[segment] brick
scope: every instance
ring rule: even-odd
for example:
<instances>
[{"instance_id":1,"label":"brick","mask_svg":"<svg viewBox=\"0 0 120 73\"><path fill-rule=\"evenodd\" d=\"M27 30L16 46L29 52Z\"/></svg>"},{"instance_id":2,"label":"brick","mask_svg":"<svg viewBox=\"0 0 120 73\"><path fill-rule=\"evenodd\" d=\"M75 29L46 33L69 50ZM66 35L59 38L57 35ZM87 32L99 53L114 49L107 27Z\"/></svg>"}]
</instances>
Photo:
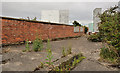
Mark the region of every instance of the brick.
<instances>
[{"instance_id":1,"label":"brick","mask_svg":"<svg viewBox=\"0 0 120 73\"><path fill-rule=\"evenodd\" d=\"M31 40L32 41L35 39L37 34L39 34L39 37L40 35L43 40L49 39L47 38L49 37L50 39L59 38L70 37L79 36L85 33L81 32L77 33L74 33L74 27L72 26L64 25L54 24L54 25L51 23L48 24L40 22L34 22L22 21L15 19L17 20L13 20L9 18L7 19L2 19L2 38L6 38L2 40L2 43L5 44L15 43L26 40L27 39Z\"/></svg>"}]
</instances>

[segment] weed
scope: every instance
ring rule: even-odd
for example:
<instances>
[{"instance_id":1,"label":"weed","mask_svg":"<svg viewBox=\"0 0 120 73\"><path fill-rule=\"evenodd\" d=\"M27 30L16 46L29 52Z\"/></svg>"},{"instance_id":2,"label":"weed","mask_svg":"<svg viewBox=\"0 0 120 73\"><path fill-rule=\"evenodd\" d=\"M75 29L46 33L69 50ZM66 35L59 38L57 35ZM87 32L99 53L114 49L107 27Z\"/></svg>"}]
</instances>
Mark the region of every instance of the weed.
<instances>
[{"instance_id":1,"label":"weed","mask_svg":"<svg viewBox=\"0 0 120 73\"><path fill-rule=\"evenodd\" d=\"M71 51L71 47L68 47L70 48L66 51L68 52L65 52L65 47L63 47L62 53L62 57L64 57L72 53Z\"/></svg>"},{"instance_id":2,"label":"weed","mask_svg":"<svg viewBox=\"0 0 120 73\"><path fill-rule=\"evenodd\" d=\"M70 71L71 67L69 63L67 66L66 64L66 68L65 71Z\"/></svg>"},{"instance_id":3,"label":"weed","mask_svg":"<svg viewBox=\"0 0 120 73\"><path fill-rule=\"evenodd\" d=\"M79 54L78 59L74 58L74 62L73 60L72 65L73 67L77 64L82 60L86 58L83 56L81 57Z\"/></svg>"},{"instance_id":4,"label":"weed","mask_svg":"<svg viewBox=\"0 0 120 73\"><path fill-rule=\"evenodd\" d=\"M22 52L26 52L26 50L22 50Z\"/></svg>"},{"instance_id":5,"label":"weed","mask_svg":"<svg viewBox=\"0 0 120 73\"><path fill-rule=\"evenodd\" d=\"M62 53L62 57L65 57L66 56L65 47L63 47Z\"/></svg>"},{"instance_id":6,"label":"weed","mask_svg":"<svg viewBox=\"0 0 120 73\"><path fill-rule=\"evenodd\" d=\"M83 57L79 57L77 60L77 64L78 63L82 60L86 58L87 57L81 56Z\"/></svg>"},{"instance_id":7,"label":"weed","mask_svg":"<svg viewBox=\"0 0 120 73\"><path fill-rule=\"evenodd\" d=\"M53 64L52 59L53 58L52 53L50 49L47 49L47 54L48 52L47 59L45 60L49 61L45 63L49 65L49 66Z\"/></svg>"},{"instance_id":8,"label":"weed","mask_svg":"<svg viewBox=\"0 0 120 73\"><path fill-rule=\"evenodd\" d=\"M36 38L33 43L33 47L34 51L37 51L35 52L40 51L43 49L43 44L41 38L39 39L40 38Z\"/></svg>"},{"instance_id":9,"label":"weed","mask_svg":"<svg viewBox=\"0 0 120 73\"><path fill-rule=\"evenodd\" d=\"M71 54L72 53L71 50L73 48L69 47L68 51L67 49L67 54Z\"/></svg>"},{"instance_id":10,"label":"weed","mask_svg":"<svg viewBox=\"0 0 120 73\"><path fill-rule=\"evenodd\" d=\"M28 38L26 42L25 41L26 45L25 44L26 47L26 51L30 51L29 43Z\"/></svg>"},{"instance_id":11,"label":"weed","mask_svg":"<svg viewBox=\"0 0 120 73\"><path fill-rule=\"evenodd\" d=\"M75 57L73 62L72 63L73 68L76 64L76 59Z\"/></svg>"},{"instance_id":12,"label":"weed","mask_svg":"<svg viewBox=\"0 0 120 73\"><path fill-rule=\"evenodd\" d=\"M40 67L43 68L44 67L44 63L43 65L42 61Z\"/></svg>"},{"instance_id":13,"label":"weed","mask_svg":"<svg viewBox=\"0 0 120 73\"><path fill-rule=\"evenodd\" d=\"M27 49L23 50L21 51L23 52L30 51L29 43L28 38L25 42L25 48Z\"/></svg>"},{"instance_id":14,"label":"weed","mask_svg":"<svg viewBox=\"0 0 120 73\"><path fill-rule=\"evenodd\" d=\"M54 71L60 71L59 67L55 67Z\"/></svg>"},{"instance_id":15,"label":"weed","mask_svg":"<svg viewBox=\"0 0 120 73\"><path fill-rule=\"evenodd\" d=\"M50 49L51 47L50 43L50 39L48 39L47 42L47 49Z\"/></svg>"},{"instance_id":16,"label":"weed","mask_svg":"<svg viewBox=\"0 0 120 73\"><path fill-rule=\"evenodd\" d=\"M48 38L47 45L47 50L48 56L47 54L47 59L45 60L49 61L45 63L49 65L49 66L53 64L52 59L53 58L51 48L50 44L50 40Z\"/></svg>"},{"instance_id":17,"label":"weed","mask_svg":"<svg viewBox=\"0 0 120 73\"><path fill-rule=\"evenodd\" d=\"M53 71L60 71L60 73L64 72L65 73L70 73L70 69L71 71L79 62L85 58L86 57L84 57L80 54L77 55L69 60L65 62L64 62L60 65L58 67L54 67Z\"/></svg>"}]
</instances>

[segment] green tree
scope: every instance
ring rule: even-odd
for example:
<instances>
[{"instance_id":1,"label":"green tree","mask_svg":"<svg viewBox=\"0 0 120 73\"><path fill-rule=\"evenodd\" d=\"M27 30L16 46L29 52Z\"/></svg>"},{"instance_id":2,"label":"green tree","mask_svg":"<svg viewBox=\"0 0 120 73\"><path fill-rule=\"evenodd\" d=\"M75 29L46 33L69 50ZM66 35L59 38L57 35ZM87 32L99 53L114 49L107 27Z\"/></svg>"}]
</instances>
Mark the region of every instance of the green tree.
<instances>
[{"instance_id":1,"label":"green tree","mask_svg":"<svg viewBox=\"0 0 120 73\"><path fill-rule=\"evenodd\" d=\"M84 26L84 29L85 35L88 31L88 27Z\"/></svg>"},{"instance_id":2,"label":"green tree","mask_svg":"<svg viewBox=\"0 0 120 73\"><path fill-rule=\"evenodd\" d=\"M82 25L78 23L80 22L74 21L73 23L76 28L76 26L80 26Z\"/></svg>"}]
</instances>

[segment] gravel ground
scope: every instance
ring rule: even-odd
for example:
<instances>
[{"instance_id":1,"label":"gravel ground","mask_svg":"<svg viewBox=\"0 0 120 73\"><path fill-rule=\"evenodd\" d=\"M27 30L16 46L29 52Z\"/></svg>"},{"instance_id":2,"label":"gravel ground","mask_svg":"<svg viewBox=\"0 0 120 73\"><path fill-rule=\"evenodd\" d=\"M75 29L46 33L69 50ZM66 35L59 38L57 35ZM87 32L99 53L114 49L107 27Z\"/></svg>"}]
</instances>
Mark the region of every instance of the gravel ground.
<instances>
[{"instance_id":1,"label":"gravel ground","mask_svg":"<svg viewBox=\"0 0 120 73\"><path fill-rule=\"evenodd\" d=\"M97 61L99 58L99 51L102 46L102 43L100 42L94 43L96 42L89 42L84 35L83 37L82 37L69 39L56 41L52 41L50 42L51 44L51 49L53 53L53 60L55 60L61 57L62 55L62 47L64 47L68 49L70 47L72 48L72 52L77 53L75 52L79 52L83 53L83 55L87 58L85 59L80 63L79 63L75 69L72 70L75 71L113 71L117 69L109 68L105 67L107 66L102 65ZM11 50L7 53L3 53L3 60L9 60L4 64L2 64L2 67L3 71L33 71L39 64L40 66L40 62L46 62L46 59L45 61L47 54L45 48L45 47L44 48L41 52L22 52L23 49L25 49L25 45L20 45L18 46L13 46L3 47L3 49L11 48L9 49ZM45 46L46 46L46 43L44 43L44 46ZM30 46L32 50L32 45L30 45Z\"/></svg>"}]
</instances>

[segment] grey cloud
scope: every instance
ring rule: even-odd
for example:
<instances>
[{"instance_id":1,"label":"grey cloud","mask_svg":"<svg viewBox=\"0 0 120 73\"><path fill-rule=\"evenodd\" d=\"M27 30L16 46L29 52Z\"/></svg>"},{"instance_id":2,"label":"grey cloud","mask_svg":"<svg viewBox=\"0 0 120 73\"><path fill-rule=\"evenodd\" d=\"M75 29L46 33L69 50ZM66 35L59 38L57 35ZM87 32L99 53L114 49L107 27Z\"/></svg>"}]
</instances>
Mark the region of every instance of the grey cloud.
<instances>
[{"instance_id":1,"label":"grey cloud","mask_svg":"<svg viewBox=\"0 0 120 73\"><path fill-rule=\"evenodd\" d=\"M3 2L2 5L2 15L5 16L20 17L26 18L27 16L32 17L30 18L36 17L40 19L40 14L41 10L55 10L53 9L57 10L58 8L58 10L62 9L62 10L64 9L69 10L70 16L70 21L74 20L78 20L82 22L80 23L89 23L91 21L92 23L92 15L93 9L98 8L103 8L103 10L110 7L111 6L117 5L117 2Z\"/></svg>"}]
</instances>

